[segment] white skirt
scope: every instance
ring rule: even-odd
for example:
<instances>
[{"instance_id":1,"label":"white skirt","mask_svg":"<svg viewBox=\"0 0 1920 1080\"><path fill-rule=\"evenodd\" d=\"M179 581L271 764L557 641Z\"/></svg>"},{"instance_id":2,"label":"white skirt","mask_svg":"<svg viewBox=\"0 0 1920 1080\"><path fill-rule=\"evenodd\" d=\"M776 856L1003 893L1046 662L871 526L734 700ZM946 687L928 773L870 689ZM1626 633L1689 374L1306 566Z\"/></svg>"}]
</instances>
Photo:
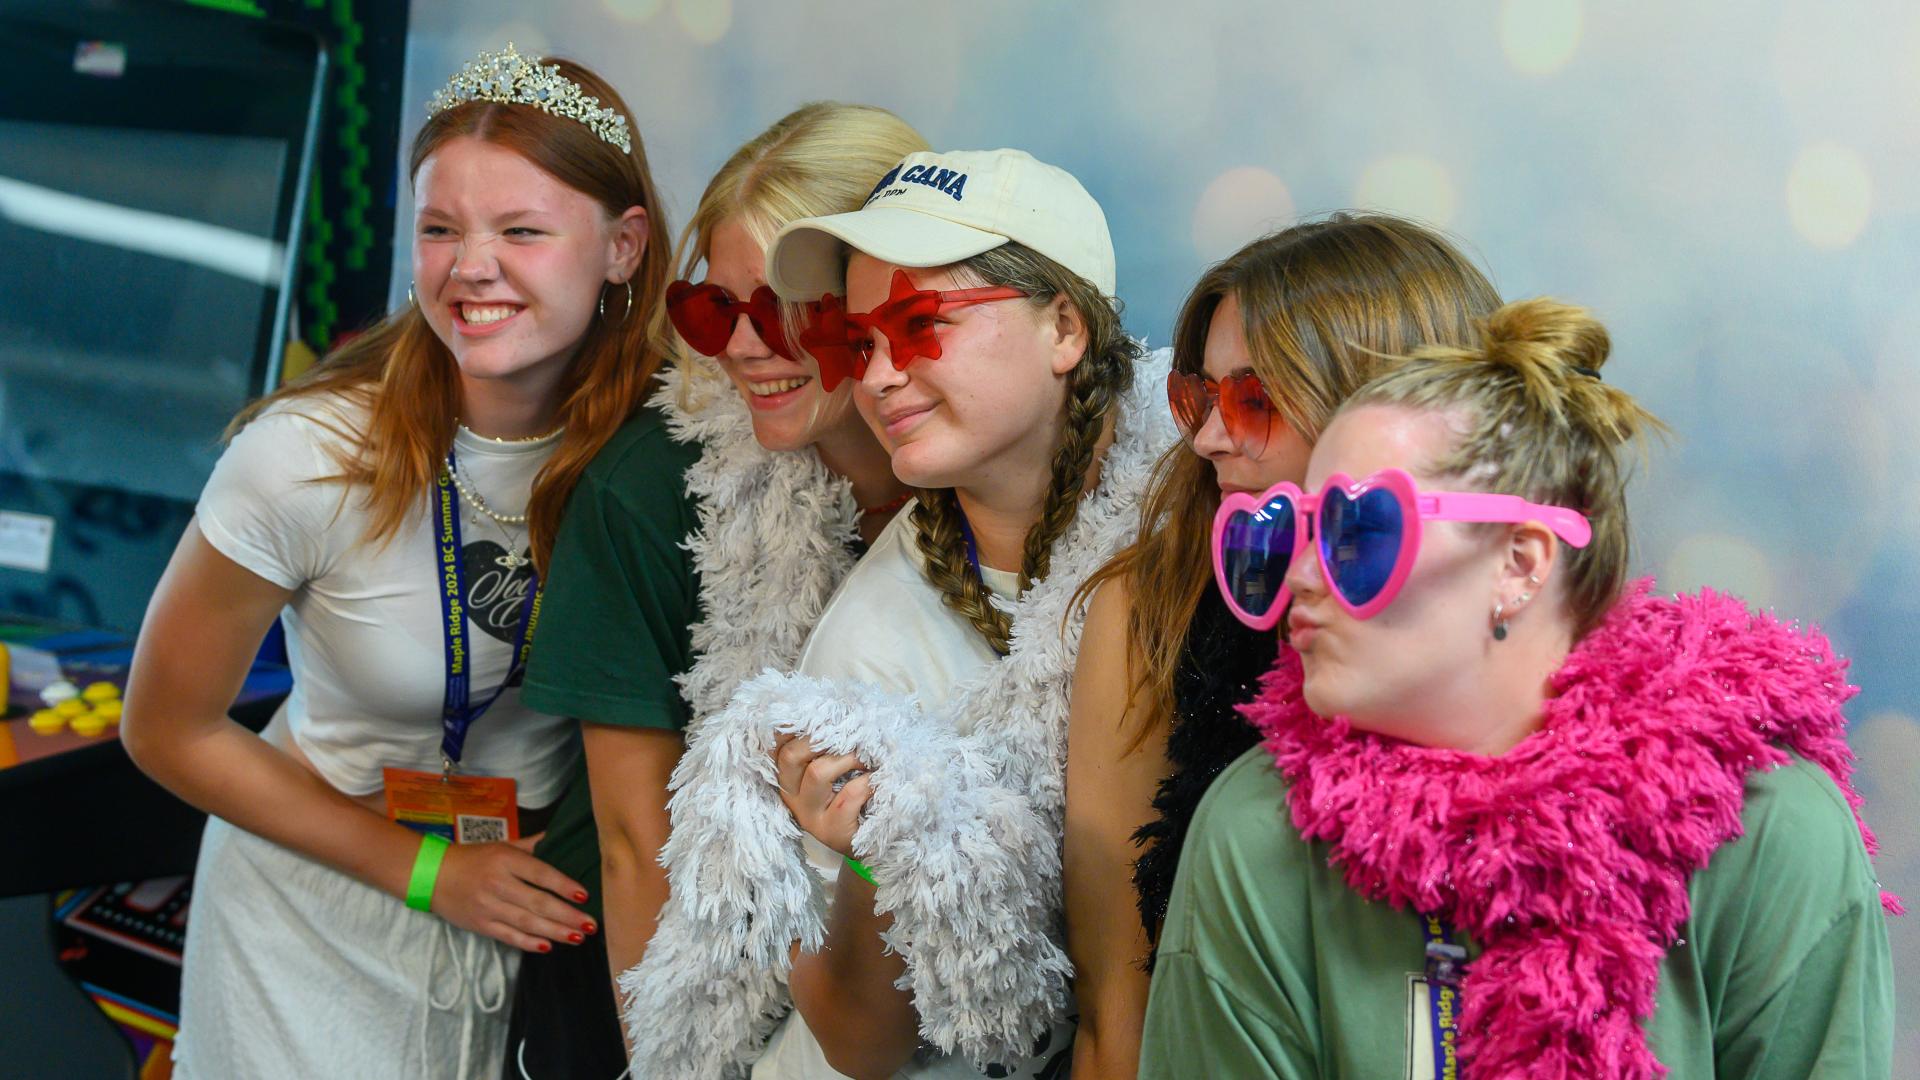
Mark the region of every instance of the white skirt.
<instances>
[{"instance_id":1,"label":"white skirt","mask_svg":"<svg viewBox=\"0 0 1920 1080\"><path fill-rule=\"evenodd\" d=\"M353 878L215 818L209 818L196 867L184 959L180 1030L173 1057L178 1080L407 1077L455 1080L500 1076L518 951L419 911Z\"/></svg>"}]
</instances>

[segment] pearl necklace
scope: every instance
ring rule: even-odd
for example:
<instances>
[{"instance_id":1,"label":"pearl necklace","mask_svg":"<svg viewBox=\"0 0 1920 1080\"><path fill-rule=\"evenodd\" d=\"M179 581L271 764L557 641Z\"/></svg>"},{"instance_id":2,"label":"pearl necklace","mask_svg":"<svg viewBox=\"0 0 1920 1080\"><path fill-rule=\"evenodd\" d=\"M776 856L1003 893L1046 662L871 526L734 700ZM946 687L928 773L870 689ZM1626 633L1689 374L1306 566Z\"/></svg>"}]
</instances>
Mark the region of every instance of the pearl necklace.
<instances>
[{"instance_id":1,"label":"pearl necklace","mask_svg":"<svg viewBox=\"0 0 1920 1080\"><path fill-rule=\"evenodd\" d=\"M476 490L469 488L462 478L462 471L456 466L450 474L454 485L461 496L475 511L486 516L502 526L526 524L527 514L504 514L493 510Z\"/></svg>"}]
</instances>

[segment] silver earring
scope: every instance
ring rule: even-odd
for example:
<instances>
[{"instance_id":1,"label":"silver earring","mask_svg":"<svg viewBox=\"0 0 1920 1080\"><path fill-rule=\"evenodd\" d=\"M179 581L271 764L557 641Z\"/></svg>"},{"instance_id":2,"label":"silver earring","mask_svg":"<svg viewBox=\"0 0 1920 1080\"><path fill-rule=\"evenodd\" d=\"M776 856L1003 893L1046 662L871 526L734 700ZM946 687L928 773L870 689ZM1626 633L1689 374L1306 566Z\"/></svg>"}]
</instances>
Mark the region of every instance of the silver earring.
<instances>
[{"instance_id":1,"label":"silver earring","mask_svg":"<svg viewBox=\"0 0 1920 1080\"><path fill-rule=\"evenodd\" d=\"M611 325L622 326L626 322L631 313L633 305L633 294L631 280L624 282L626 290L626 304L620 319ZM604 289L600 293L598 308L599 316L602 322L606 322L604 303L606 293Z\"/></svg>"},{"instance_id":2,"label":"silver earring","mask_svg":"<svg viewBox=\"0 0 1920 1080\"><path fill-rule=\"evenodd\" d=\"M1504 605L1497 601L1493 613L1493 621L1492 636L1495 641L1504 641L1508 636L1509 628L1507 619L1504 614Z\"/></svg>"},{"instance_id":3,"label":"silver earring","mask_svg":"<svg viewBox=\"0 0 1920 1080\"><path fill-rule=\"evenodd\" d=\"M407 302L409 306L417 306L414 289L414 283L410 281L407 291Z\"/></svg>"}]
</instances>

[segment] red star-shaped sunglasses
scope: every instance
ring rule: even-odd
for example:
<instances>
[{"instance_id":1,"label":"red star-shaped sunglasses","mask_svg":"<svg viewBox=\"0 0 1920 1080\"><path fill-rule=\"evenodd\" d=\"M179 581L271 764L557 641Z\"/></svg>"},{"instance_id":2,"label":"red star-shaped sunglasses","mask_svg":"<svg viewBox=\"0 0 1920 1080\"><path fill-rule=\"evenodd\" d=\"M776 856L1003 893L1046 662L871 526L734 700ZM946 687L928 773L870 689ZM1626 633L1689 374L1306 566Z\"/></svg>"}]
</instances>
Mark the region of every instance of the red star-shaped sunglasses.
<instances>
[{"instance_id":1,"label":"red star-shaped sunglasses","mask_svg":"<svg viewBox=\"0 0 1920 1080\"><path fill-rule=\"evenodd\" d=\"M936 330L938 314L958 307L1028 296L1025 291L1010 287L994 286L957 290L919 290L903 270L894 270L889 298L868 313L847 312L843 299L828 293L820 301L803 305L803 327L798 343L818 361L822 388L830 392L845 378L864 378L874 347L874 330L887 340L892 367L902 371L917 358L939 359L943 351ZM772 351L786 360L797 359L780 324L777 298L769 286L759 286L747 301L739 301L717 284L676 281L667 288L668 314L676 329L691 347L705 355L716 356L723 352L741 317L746 317Z\"/></svg>"}]
</instances>

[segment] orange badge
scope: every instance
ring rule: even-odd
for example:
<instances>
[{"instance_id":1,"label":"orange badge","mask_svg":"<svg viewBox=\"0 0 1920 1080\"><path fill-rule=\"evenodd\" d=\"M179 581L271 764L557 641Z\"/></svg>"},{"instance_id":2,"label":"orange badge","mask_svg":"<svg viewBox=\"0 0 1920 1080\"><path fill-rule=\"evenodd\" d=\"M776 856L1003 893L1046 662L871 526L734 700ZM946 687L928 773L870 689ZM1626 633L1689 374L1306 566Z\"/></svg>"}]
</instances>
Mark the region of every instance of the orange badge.
<instances>
[{"instance_id":1,"label":"orange badge","mask_svg":"<svg viewBox=\"0 0 1920 1080\"><path fill-rule=\"evenodd\" d=\"M435 773L389 767L383 770L388 818L418 831L434 833L461 844L514 840L520 838L515 783L512 778Z\"/></svg>"}]
</instances>

